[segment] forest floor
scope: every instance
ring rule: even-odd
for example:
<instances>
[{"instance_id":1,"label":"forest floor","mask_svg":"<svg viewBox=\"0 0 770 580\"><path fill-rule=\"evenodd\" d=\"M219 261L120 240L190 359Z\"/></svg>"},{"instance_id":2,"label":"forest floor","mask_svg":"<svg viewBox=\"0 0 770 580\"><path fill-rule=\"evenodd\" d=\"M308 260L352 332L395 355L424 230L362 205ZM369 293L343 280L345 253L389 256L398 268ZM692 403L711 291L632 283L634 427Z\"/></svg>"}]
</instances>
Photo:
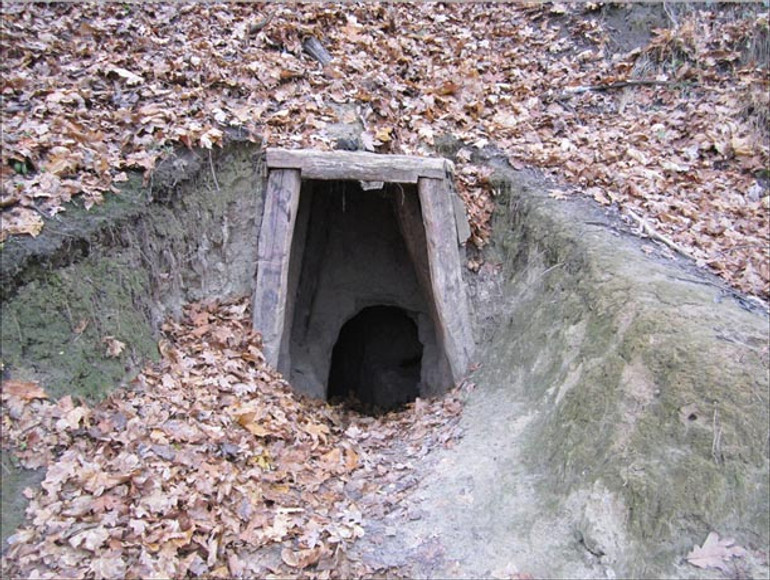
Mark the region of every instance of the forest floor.
<instances>
[{"instance_id":1,"label":"forest floor","mask_svg":"<svg viewBox=\"0 0 770 580\"><path fill-rule=\"evenodd\" d=\"M417 400L406 409L378 417L363 416L346 408L300 397L264 362L258 333L251 330L249 300L189 305L181 322L167 322L160 345L163 361L149 366L125 389L120 389L93 407L68 396L53 402L37 384L5 380L2 391L2 443L25 469L47 469L41 486L25 492L30 502L27 521L11 538L3 562L3 577L36 578L261 577L345 578L369 576L384 571L350 550L374 521L407 515L410 503L403 500L419 482L433 452L452 446L460 435L457 425L463 406L456 391L436 401ZM397 535L398 529L388 529L382 535Z\"/></svg>"},{"instance_id":2,"label":"forest floor","mask_svg":"<svg viewBox=\"0 0 770 580\"><path fill-rule=\"evenodd\" d=\"M487 243L494 195L484 170L470 162L474 150L492 146L502 151L516 168L538 167L552 174L563 185L553 190L553 196L588 195L603 205L616 206L644 234L712 269L738 289L766 300L770 295L769 176L770 32L767 9L760 3L701 8L683 4L615 6L594 3L432 4L430 10L416 11L408 4L132 4L2 4L2 179L0 241L12 235L38 235L44 218L65 210L67 200L79 197L87 207L118 191L129 170L143 170L148 180L157 162L177 147L216 147L235 129L268 146L319 148L354 147L384 153L435 155L449 137L460 144L455 153L459 191L466 203L476 247ZM362 131L355 143L336 143L331 129L338 124L357 124ZM305 50L312 38L333 58L324 67Z\"/></svg>"},{"instance_id":3,"label":"forest floor","mask_svg":"<svg viewBox=\"0 0 770 580\"><path fill-rule=\"evenodd\" d=\"M614 562L604 562L575 540L570 513L552 512L537 491L543 476L528 472L519 439L537 412L498 394L484 393L469 380L437 400L418 399L403 409L378 416L365 416L345 406L300 397L264 360L259 333L252 330L249 298L190 304L179 321L166 321L159 344L161 361L147 365L128 387L118 389L96 405L68 396L53 401L39 384L6 379L2 387L2 448L12 454L15 466L45 474L22 493L29 500L25 521L8 540L2 559L3 578L362 578L479 577L525 580L533 577L607 577ZM706 577L719 578L727 560L743 577L761 577L767 573L767 552L749 552L724 540L700 551L710 558L699 563L697 545L678 565L683 578L697 571L685 559L694 560ZM117 341L104 346L109 350L125 346ZM488 475L505 471L505 482ZM502 509L505 518L490 517Z\"/></svg>"},{"instance_id":4,"label":"forest floor","mask_svg":"<svg viewBox=\"0 0 770 580\"><path fill-rule=\"evenodd\" d=\"M471 244L486 245L495 193L484 169L470 162L476 150L495 146L516 168L537 167L558 180L553 197L585 195L620 210L644 235L718 273L734 287L765 301L770 298L768 144L768 15L761 5L737 5L709 11L674 5L652 7L637 28L628 23L633 11L594 4L431 4L431 11L418 12L407 4L2 4L2 177L0 238L39 235L46 218L65 212L70 200L90 206L118 192L129 171L141 169L149 180L157 163L177 147L218 147L235 130L266 146L336 148L334 126L359 125L358 148L383 153L433 155L451 140L458 181L472 227ZM180 322L167 321L159 347L163 360L147 367L132 384L93 406L67 396L54 402L38 384L8 380L2 386L2 444L22 467L46 469L41 487L28 489L28 520L11 538L3 560L3 577L315 577L409 576L434 570L453 571L428 536L405 543L398 521L420 522L422 508L412 495L442 453L458 443L466 384L437 402L418 400L403 411L375 418L300 397L263 360L258 333L251 329L247 299L217 304L190 304ZM524 579L529 575L498 553L485 575ZM303 49L309 36L318 40L334 59L323 67ZM361 553L360 545L384 545L379 561ZM118 354L124 345L116 341L104 345Z\"/></svg>"}]
</instances>

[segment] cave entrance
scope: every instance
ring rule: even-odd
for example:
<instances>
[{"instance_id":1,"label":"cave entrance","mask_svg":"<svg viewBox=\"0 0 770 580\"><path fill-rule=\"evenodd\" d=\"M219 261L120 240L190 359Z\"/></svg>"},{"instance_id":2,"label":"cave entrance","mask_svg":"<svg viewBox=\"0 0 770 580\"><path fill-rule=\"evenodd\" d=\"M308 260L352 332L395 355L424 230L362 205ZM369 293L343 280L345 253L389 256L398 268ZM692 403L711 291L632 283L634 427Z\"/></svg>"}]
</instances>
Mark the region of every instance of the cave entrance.
<instances>
[{"instance_id":1,"label":"cave entrance","mask_svg":"<svg viewBox=\"0 0 770 580\"><path fill-rule=\"evenodd\" d=\"M328 399L333 402L344 401L368 413L375 414L390 411L416 399L420 393L420 386L423 346L419 340L417 324L404 309L391 306L374 306L365 308L343 325L333 349L328 384Z\"/></svg>"},{"instance_id":2,"label":"cave entrance","mask_svg":"<svg viewBox=\"0 0 770 580\"><path fill-rule=\"evenodd\" d=\"M265 360L280 370L296 390L317 398L356 397L366 405L386 410L418 397L438 395L460 381L467 371L473 347L466 294L461 275L460 245L468 236L464 209L451 184L452 164L445 160L351 152L294 151L267 149L268 176L259 242L254 300L254 327L262 333Z\"/></svg>"}]
</instances>

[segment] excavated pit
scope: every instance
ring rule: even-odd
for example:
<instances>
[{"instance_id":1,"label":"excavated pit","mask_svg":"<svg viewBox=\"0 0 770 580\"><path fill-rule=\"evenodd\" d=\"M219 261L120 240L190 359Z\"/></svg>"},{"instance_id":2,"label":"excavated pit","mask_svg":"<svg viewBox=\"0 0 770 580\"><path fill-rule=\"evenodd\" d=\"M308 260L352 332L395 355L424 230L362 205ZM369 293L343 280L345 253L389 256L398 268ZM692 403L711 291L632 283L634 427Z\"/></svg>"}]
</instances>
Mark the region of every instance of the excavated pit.
<instances>
[{"instance_id":1,"label":"excavated pit","mask_svg":"<svg viewBox=\"0 0 770 580\"><path fill-rule=\"evenodd\" d=\"M356 153L263 153L257 144L241 143L219 152L182 151L162 164L148 188L135 173L116 196L87 212L73 204L61 220L52 217L39 237L7 239L0 263L2 380L36 381L52 396L98 400L158 354L161 322L190 302L254 293L255 327L263 334L266 358L277 361L295 388L321 398L352 395L374 407L439 393L476 364L460 424L464 436L454 447L440 449L435 471L420 471L420 493L381 526L384 536L368 521L366 552L395 558L381 569L418 561L420 541L429 557L409 577L510 576L520 570L538 576L629 577L693 577L683 558L712 531L758 553L768 547L768 439L767 316L749 309L745 300L700 271L647 254L638 238L626 234L622 224L585 200L553 200L540 177L510 170L505 159L491 160L490 186L496 192L492 239L478 273L460 278L460 220L451 212L452 192L443 162ZM2 539L24 519L24 487L36 485L42 475L20 469L8 450L2 450ZM354 354L358 348L380 334L394 338L374 346L375 358ZM375 385L389 372L398 376L393 394ZM108 336L126 346L116 355L104 347ZM382 188L364 191L358 180L386 182ZM444 549L444 565L433 557Z\"/></svg>"},{"instance_id":2,"label":"excavated pit","mask_svg":"<svg viewBox=\"0 0 770 580\"><path fill-rule=\"evenodd\" d=\"M376 191L364 191L357 181L311 181L303 182L292 247L287 312L291 322L281 352L282 370L296 389L318 398L351 400L369 412L388 411L427 393L446 389L451 383L447 363L437 339L428 281L427 256L424 240L414 239L408 244L397 214L397 204L407 196L417 197L414 185L387 185Z\"/></svg>"}]
</instances>

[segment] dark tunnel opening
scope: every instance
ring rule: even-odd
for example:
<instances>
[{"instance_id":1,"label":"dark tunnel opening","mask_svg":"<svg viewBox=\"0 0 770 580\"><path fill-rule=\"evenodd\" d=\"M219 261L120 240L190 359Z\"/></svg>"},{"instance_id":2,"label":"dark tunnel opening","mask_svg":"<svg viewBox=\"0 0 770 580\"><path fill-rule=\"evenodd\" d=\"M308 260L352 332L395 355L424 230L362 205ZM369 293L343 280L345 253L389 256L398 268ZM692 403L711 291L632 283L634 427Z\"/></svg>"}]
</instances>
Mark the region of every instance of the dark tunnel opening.
<instances>
[{"instance_id":1,"label":"dark tunnel opening","mask_svg":"<svg viewBox=\"0 0 770 580\"><path fill-rule=\"evenodd\" d=\"M396 409L418 397L422 363L423 346L418 337L418 327L404 309L392 306L371 306L363 309L344 324L333 348L327 395L329 402L344 401L353 408L369 414L380 414Z\"/></svg>"}]
</instances>

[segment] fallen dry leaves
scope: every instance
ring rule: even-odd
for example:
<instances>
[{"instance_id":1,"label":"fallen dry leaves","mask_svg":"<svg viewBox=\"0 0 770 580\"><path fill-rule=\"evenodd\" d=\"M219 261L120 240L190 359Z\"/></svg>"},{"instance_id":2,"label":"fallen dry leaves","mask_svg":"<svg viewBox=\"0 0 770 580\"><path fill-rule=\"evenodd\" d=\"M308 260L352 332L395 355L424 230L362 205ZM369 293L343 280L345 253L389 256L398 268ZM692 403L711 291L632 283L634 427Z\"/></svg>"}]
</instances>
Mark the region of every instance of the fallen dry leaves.
<instances>
[{"instance_id":1,"label":"fallen dry leaves","mask_svg":"<svg viewBox=\"0 0 770 580\"><path fill-rule=\"evenodd\" d=\"M746 555L747 551L743 548L735 544L735 540L726 538L720 539L716 532L710 532L701 547L696 546L687 556L687 562L699 568L710 569L718 569L726 573L732 572L732 568L729 564L733 558L740 558Z\"/></svg>"},{"instance_id":2,"label":"fallen dry leaves","mask_svg":"<svg viewBox=\"0 0 770 580\"><path fill-rule=\"evenodd\" d=\"M211 148L222 144L227 130L237 129L269 146L329 148L336 146L329 128L338 123L359 123L363 147L374 151L434 155L438 138L449 133L462 141L458 159L458 188L468 208L475 245L483 246L488 240L494 193L484 172L470 163L472 153L488 145L496 147L518 168L536 166L573 185L572 191L644 216L648 224L743 291L770 298L768 167L770 163L767 126L770 110L768 76L768 17L760 5L685 10L640 49L619 52L598 4L491 4L463 3L431 4L428 11L401 4L25 4L2 4L2 224L0 240L14 234L38 235L43 226L42 215L55 215L75 195L89 207L117 188L131 168L150 174L160 158L176 146ZM316 37L334 59L324 67L303 52L303 40Z\"/></svg>"},{"instance_id":3,"label":"fallen dry leaves","mask_svg":"<svg viewBox=\"0 0 770 580\"><path fill-rule=\"evenodd\" d=\"M403 411L373 418L296 396L278 374L264 365L259 335L250 328L249 302L245 299L219 304L192 304L181 322L167 322L161 344L162 362L147 367L128 388L116 391L94 408L67 397L52 402L37 384L6 380L2 386L2 445L17 456L24 467L48 469L40 489L24 491L30 500L27 522L9 540L10 547L3 561L3 577L58 578L311 577L315 578L360 577L372 572L364 563L347 558L348 548L366 532L366 517L379 517L399 508L400 500L417 481L409 463L451 443L458 434L459 401L451 394L439 402L418 400Z\"/></svg>"}]
</instances>

